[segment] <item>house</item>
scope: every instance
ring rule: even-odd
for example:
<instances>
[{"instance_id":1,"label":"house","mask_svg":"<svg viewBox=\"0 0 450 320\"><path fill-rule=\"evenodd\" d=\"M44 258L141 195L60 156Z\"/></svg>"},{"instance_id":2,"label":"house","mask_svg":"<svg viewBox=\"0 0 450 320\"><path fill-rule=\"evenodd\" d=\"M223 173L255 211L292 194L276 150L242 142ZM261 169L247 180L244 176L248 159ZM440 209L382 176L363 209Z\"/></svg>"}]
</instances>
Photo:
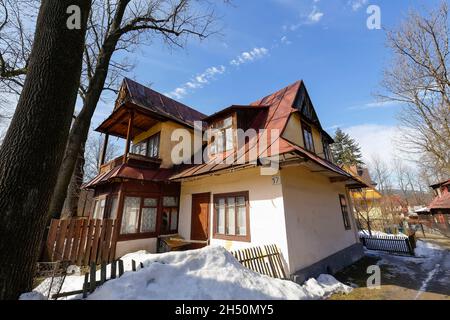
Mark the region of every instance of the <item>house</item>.
<instances>
[{"instance_id":1,"label":"house","mask_svg":"<svg viewBox=\"0 0 450 320\"><path fill-rule=\"evenodd\" d=\"M438 229L446 234L450 234L450 179L430 186L433 190L433 192L435 197L428 206L428 210L416 211L419 215L421 219L427 226Z\"/></svg>"},{"instance_id":2,"label":"house","mask_svg":"<svg viewBox=\"0 0 450 320\"><path fill-rule=\"evenodd\" d=\"M383 216L381 208L381 202L382 196L376 188L377 184L373 181L367 168L358 166L344 166L343 169L344 169L369 187L358 189L354 189L350 191L350 194L354 209L355 218L359 225L360 229L368 229L367 222L368 218L370 221L370 227L377 230L383 230L387 221L383 221L387 218Z\"/></svg>"},{"instance_id":3,"label":"house","mask_svg":"<svg viewBox=\"0 0 450 320\"><path fill-rule=\"evenodd\" d=\"M106 164L102 160L99 175L83 187L94 190L96 200L91 214L95 218L116 218L120 227L117 240L116 257L140 249L157 252L158 240L168 235L177 235L179 242L191 243L191 248L207 245L220 245L230 250L275 243L281 250L286 270L298 282L322 272L333 272L359 259L363 253L357 232L349 192L354 189L368 187L364 182L332 163L329 146L334 141L323 129L303 82L299 81L248 105L234 105L207 116L129 79L125 79L112 113L96 130L108 136L114 136L126 139L124 155Z\"/></svg>"}]
</instances>

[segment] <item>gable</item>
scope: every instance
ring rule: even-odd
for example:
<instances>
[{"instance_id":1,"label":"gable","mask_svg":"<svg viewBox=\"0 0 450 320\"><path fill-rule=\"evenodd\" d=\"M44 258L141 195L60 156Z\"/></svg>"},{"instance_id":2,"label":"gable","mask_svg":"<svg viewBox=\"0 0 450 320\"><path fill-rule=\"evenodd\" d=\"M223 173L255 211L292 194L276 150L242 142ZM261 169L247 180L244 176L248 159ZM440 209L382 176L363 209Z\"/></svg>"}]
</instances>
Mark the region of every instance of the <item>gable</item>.
<instances>
[{"instance_id":1,"label":"gable","mask_svg":"<svg viewBox=\"0 0 450 320\"><path fill-rule=\"evenodd\" d=\"M297 96L292 107L299 111L302 116L302 118L315 125L320 129L322 129L320 122L311 100L305 86L303 82L302 82L297 94Z\"/></svg>"}]
</instances>

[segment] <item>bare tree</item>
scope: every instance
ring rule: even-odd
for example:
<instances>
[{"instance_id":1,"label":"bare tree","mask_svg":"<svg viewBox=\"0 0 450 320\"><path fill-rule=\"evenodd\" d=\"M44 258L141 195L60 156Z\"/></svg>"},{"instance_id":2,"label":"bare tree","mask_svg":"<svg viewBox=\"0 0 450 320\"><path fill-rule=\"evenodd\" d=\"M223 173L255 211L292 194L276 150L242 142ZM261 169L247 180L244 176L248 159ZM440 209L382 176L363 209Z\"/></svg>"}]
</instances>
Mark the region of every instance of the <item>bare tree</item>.
<instances>
[{"instance_id":1,"label":"bare tree","mask_svg":"<svg viewBox=\"0 0 450 320\"><path fill-rule=\"evenodd\" d=\"M354 209L356 213L358 220L362 219L365 223L370 236L372 236L371 215L375 207L376 201L375 197L375 193L368 188L362 188L357 190L352 191L353 198L354 202Z\"/></svg>"},{"instance_id":2,"label":"bare tree","mask_svg":"<svg viewBox=\"0 0 450 320\"><path fill-rule=\"evenodd\" d=\"M100 164L100 157L102 150L103 143L103 139L102 135L92 131L91 132L86 143L85 154L84 177L85 182L92 180L98 173L99 168ZM105 162L108 162L119 156L122 150L110 138L106 151L105 158Z\"/></svg>"},{"instance_id":3,"label":"bare tree","mask_svg":"<svg viewBox=\"0 0 450 320\"><path fill-rule=\"evenodd\" d=\"M213 24L216 20L213 6L207 1L179 0L154 0L150 1L132 0L99 0L93 2L93 9L89 21L89 27L84 55L84 65L80 90L80 95L83 105L72 127L68 143L48 213L53 216L58 216L62 209L67 193L67 188L74 170L81 146L86 142L92 117L102 93L105 89L113 91L117 84L118 75L122 72L127 70L127 64L123 62L119 63L112 59L115 52L122 51L131 51L141 44L149 43L155 39L160 39L169 45L183 48L188 38L192 36L203 39L215 32Z\"/></svg>"},{"instance_id":4,"label":"bare tree","mask_svg":"<svg viewBox=\"0 0 450 320\"><path fill-rule=\"evenodd\" d=\"M9 102L3 97L6 95L19 95L22 89L24 83L25 75L28 69L29 59L33 39L36 16L39 2L35 0L0 0L0 94L0 108Z\"/></svg>"},{"instance_id":5,"label":"bare tree","mask_svg":"<svg viewBox=\"0 0 450 320\"><path fill-rule=\"evenodd\" d=\"M425 154L438 163L438 167L446 175L450 175L450 99L449 95L450 79L448 74L450 49L449 44L449 29L448 8L445 0L438 8L429 12L428 16L423 16L414 11L410 12L405 20L398 28L387 33L387 43L393 53L393 62L385 71L382 86L388 93L379 95L382 99L401 102L406 105L399 116L402 133L402 144L404 151L417 153L421 155Z\"/></svg>"},{"instance_id":6,"label":"bare tree","mask_svg":"<svg viewBox=\"0 0 450 320\"><path fill-rule=\"evenodd\" d=\"M23 292L31 289L34 268L40 251L39 249L47 220L48 206L61 162L69 131L71 118L74 110L81 71L83 47L90 4L89 0L42 1L37 21L34 41L29 59L27 74L16 110L0 150L0 255L2 260L0 266L0 299L16 299ZM75 3L81 9L80 29L71 29L67 27L67 8Z\"/></svg>"}]
</instances>

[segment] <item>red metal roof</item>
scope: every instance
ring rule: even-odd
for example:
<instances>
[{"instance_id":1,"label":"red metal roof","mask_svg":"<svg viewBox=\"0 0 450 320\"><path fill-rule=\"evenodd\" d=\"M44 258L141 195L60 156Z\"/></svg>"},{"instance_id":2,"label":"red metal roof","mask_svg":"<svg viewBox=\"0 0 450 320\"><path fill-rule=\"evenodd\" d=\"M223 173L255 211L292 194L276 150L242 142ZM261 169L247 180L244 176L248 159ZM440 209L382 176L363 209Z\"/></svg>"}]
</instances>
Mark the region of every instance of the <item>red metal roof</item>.
<instances>
[{"instance_id":1,"label":"red metal roof","mask_svg":"<svg viewBox=\"0 0 450 320\"><path fill-rule=\"evenodd\" d=\"M171 177L171 180L186 178L216 172L221 170L239 167L248 166L250 161L255 161L254 156L259 157L268 157L279 154L294 152L337 174L355 180L356 184L361 184L361 181L357 180L349 173L332 163L300 147L290 143L281 137L281 135L291 114L298 111L294 106L294 102L302 83L300 80L290 85L251 104L254 107L266 106L268 108L259 114L253 121L249 128L258 129L278 129L278 134L273 139L274 143L279 143L278 154L272 154L272 150L269 145L265 149L258 148L259 136L249 140L237 153L243 155L231 164L227 164L226 157L222 164L215 164L211 158L208 163L195 165ZM245 160L245 164L238 164L243 157ZM236 157L236 153L234 152L227 157ZM271 137L268 141L272 141Z\"/></svg>"},{"instance_id":2,"label":"red metal roof","mask_svg":"<svg viewBox=\"0 0 450 320\"><path fill-rule=\"evenodd\" d=\"M193 126L193 121L199 121L207 116L206 115L192 108L170 98L162 94L136 82L128 78L124 78L124 83L128 90L128 101L157 113L174 119Z\"/></svg>"},{"instance_id":3,"label":"red metal roof","mask_svg":"<svg viewBox=\"0 0 450 320\"><path fill-rule=\"evenodd\" d=\"M154 181L159 182L168 181L171 176L175 173L175 169L151 169L138 167L134 167L127 164L122 164L117 166L109 171L100 174L92 180L81 187L88 189L100 184L108 182L113 179L128 179L148 181Z\"/></svg>"},{"instance_id":4,"label":"red metal roof","mask_svg":"<svg viewBox=\"0 0 450 320\"><path fill-rule=\"evenodd\" d=\"M429 209L450 209L450 193L447 188L443 188L442 192L440 197L436 197L431 203L429 206Z\"/></svg>"}]
</instances>

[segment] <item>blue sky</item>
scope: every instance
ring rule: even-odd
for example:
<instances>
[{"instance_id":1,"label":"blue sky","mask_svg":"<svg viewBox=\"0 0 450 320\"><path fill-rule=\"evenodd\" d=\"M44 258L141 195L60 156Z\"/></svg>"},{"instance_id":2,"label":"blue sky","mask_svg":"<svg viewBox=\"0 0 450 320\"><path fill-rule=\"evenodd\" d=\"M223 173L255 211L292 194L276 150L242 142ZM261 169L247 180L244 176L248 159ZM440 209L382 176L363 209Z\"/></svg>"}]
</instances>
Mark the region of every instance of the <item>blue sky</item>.
<instances>
[{"instance_id":1,"label":"blue sky","mask_svg":"<svg viewBox=\"0 0 450 320\"><path fill-rule=\"evenodd\" d=\"M143 84L152 83L152 88L166 94L208 115L232 104L247 104L300 79L304 80L323 127L332 134L337 126L342 127L361 143L366 158L378 152L389 158L395 150L391 139L396 135L396 115L402 106L391 104L379 105L373 94L378 90L383 68L389 62L390 53L385 44L385 32L381 30L369 30L366 26L367 15L366 10L370 4L377 4L381 9L382 28L390 28L398 24L409 9L414 8L421 11L440 2L436 0L400 0L396 1L340 0L234 0L233 5L220 5L217 12L222 18L222 35L214 36L201 42L192 39L184 50L178 49L172 50L157 42L136 52L132 58L136 63L136 67L130 76ZM99 106L92 124L97 124L109 114L113 106L112 102Z\"/></svg>"}]
</instances>

